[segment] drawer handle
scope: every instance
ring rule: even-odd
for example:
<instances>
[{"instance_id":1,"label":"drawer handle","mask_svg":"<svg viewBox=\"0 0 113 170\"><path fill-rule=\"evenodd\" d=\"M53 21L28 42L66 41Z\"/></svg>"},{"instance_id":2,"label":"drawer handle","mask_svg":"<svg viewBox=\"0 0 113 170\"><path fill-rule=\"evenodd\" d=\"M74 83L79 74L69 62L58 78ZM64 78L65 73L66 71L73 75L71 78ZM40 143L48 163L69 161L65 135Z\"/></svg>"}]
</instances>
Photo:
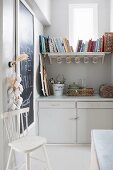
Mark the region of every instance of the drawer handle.
<instances>
[{"instance_id":1,"label":"drawer handle","mask_svg":"<svg viewBox=\"0 0 113 170\"><path fill-rule=\"evenodd\" d=\"M59 106L61 104L52 104L49 106Z\"/></svg>"},{"instance_id":2,"label":"drawer handle","mask_svg":"<svg viewBox=\"0 0 113 170\"><path fill-rule=\"evenodd\" d=\"M74 118L70 118L69 120L76 120L80 117L72 117Z\"/></svg>"}]
</instances>

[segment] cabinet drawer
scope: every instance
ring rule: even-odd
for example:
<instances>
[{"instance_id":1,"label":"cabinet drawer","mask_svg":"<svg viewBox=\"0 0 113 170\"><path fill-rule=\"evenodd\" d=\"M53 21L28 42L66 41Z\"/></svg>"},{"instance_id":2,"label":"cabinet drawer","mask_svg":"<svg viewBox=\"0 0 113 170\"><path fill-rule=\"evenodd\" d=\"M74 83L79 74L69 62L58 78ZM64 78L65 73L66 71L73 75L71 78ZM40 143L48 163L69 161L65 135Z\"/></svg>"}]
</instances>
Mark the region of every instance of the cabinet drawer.
<instances>
[{"instance_id":1,"label":"cabinet drawer","mask_svg":"<svg viewBox=\"0 0 113 170\"><path fill-rule=\"evenodd\" d=\"M39 108L52 108L50 109L54 108L58 108L56 109L61 108L75 108L75 102L39 102Z\"/></svg>"},{"instance_id":2,"label":"cabinet drawer","mask_svg":"<svg viewBox=\"0 0 113 170\"><path fill-rule=\"evenodd\" d=\"M77 108L113 108L113 102L77 102Z\"/></svg>"}]
</instances>

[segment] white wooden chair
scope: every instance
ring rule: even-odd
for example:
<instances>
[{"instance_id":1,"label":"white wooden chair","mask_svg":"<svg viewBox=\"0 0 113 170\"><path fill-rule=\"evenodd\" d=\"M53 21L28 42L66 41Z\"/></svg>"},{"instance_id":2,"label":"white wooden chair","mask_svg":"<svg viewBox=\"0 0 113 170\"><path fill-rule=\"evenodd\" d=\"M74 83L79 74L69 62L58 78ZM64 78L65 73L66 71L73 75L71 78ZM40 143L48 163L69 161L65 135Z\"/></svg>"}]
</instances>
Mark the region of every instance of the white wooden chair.
<instances>
[{"instance_id":1,"label":"white wooden chair","mask_svg":"<svg viewBox=\"0 0 113 170\"><path fill-rule=\"evenodd\" d=\"M10 167L11 163L11 159L13 155L13 151L18 152L24 153L26 157L25 166L26 166L26 170L31 170L30 161L30 153L41 147L43 147L42 148L44 152L45 158L47 165L47 169L50 170L52 170L51 169L47 153L45 145L47 141L46 140L45 138L38 136L31 136L27 135L28 133L28 118L29 108L23 108L23 109L7 112L1 114L1 118L4 120L4 124L7 134L9 142L8 144L10 148L9 156L8 161L6 166L6 170L11 170ZM20 133L20 121L21 119L22 129L21 135ZM24 131L24 124L26 125L26 129ZM23 115L25 118L24 123L23 120ZM16 168L18 167L14 168L12 169L18 169Z\"/></svg>"}]
</instances>

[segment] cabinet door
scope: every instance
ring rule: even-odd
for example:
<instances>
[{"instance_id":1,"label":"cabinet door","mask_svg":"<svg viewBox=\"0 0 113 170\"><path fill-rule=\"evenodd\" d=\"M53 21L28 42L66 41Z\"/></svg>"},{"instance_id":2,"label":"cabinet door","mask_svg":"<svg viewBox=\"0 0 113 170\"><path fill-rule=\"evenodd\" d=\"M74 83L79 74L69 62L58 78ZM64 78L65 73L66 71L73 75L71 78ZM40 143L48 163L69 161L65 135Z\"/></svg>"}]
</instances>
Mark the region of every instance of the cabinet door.
<instances>
[{"instance_id":1,"label":"cabinet door","mask_svg":"<svg viewBox=\"0 0 113 170\"><path fill-rule=\"evenodd\" d=\"M94 129L113 129L113 109L78 109L78 113L77 126L77 143L90 143L91 141L91 130Z\"/></svg>"},{"instance_id":2,"label":"cabinet door","mask_svg":"<svg viewBox=\"0 0 113 170\"><path fill-rule=\"evenodd\" d=\"M75 143L76 141L76 116L75 109L40 109L39 112L39 135L47 138L48 143Z\"/></svg>"}]
</instances>

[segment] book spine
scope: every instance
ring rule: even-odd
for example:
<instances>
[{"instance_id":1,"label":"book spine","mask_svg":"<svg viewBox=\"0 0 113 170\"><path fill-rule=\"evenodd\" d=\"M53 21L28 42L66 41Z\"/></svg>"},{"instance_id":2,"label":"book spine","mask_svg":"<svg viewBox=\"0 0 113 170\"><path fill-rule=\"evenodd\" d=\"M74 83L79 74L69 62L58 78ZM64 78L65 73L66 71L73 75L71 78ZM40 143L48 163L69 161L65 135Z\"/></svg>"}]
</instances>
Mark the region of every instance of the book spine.
<instances>
[{"instance_id":1,"label":"book spine","mask_svg":"<svg viewBox=\"0 0 113 170\"><path fill-rule=\"evenodd\" d=\"M63 53L64 52L63 49L62 44L59 37L58 39L57 37L57 41L59 48L60 52Z\"/></svg>"},{"instance_id":2,"label":"book spine","mask_svg":"<svg viewBox=\"0 0 113 170\"><path fill-rule=\"evenodd\" d=\"M46 49L45 42L45 38L46 37L42 36L43 48L43 53L46 53Z\"/></svg>"},{"instance_id":3,"label":"book spine","mask_svg":"<svg viewBox=\"0 0 113 170\"><path fill-rule=\"evenodd\" d=\"M86 41L85 43L84 52L87 52L88 48L88 42Z\"/></svg>"},{"instance_id":4,"label":"book spine","mask_svg":"<svg viewBox=\"0 0 113 170\"><path fill-rule=\"evenodd\" d=\"M59 39L61 46L63 54L65 52L63 40L64 39L60 38Z\"/></svg>"},{"instance_id":5,"label":"book spine","mask_svg":"<svg viewBox=\"0 0 113 170\"><path fill-rule=\"evenodd\" d=\"M48 39L49 37L49 48L51 53L55 52L54 51L51 38L49 35Z\"/></svg>"},{"instance_id":6,"label":"book spine","mask_svg":"<svg viewBox=\"0 0 113 170\"><path fill-rule=\"evenodd\" d=\"M42 52L42 46L41 35L39 35L39 48L41 54Z\"/></svg>"},{"instance_id":7,"label":"book spine","mask_svg":"<svg viewBox=\"0 0 113 170\"><path fill-rule=\"evenodd\" d=\"M84 50L84 43L82 43L80 51L81 52L85 51Z\"/></svg>"},{"instance_id":8,"label":"book spine","mask_svg":"<svg viewBox=\"0 0 113 170\"><path fill-rule=\"evenodd\" d=\"M70 40L66 39L67 42L68 52L71 52L69 41Z\"/></svg>"},{"instance_id":9,"label":"book spine","mask_svg":"<svg viewBox=\"0 0 113 170\"><path fill-rule=\"evenodd\" d=\"M104 52L104 35L102 35L102 39L101 48L101 52Z\"/></svg>"},{"instance_id":10,"label":"book spine","mask_svg":"<svg viewBox=\"0 0 113 170\"><path fill-rule=\"evenodd\" d=\"M63 39L63 40L65 51L68 53L69 52L67 42L66 38Z\"/></svg>"},{"instance_id":11,"label":"book spine","mask_svg":"<svg viewBox=\"0 0 113 170\"><path fill-rule=\"evenodd\" d=\"M56 53L57 52L56 45L54 39L54 37L51 37L53 47L53 51Z\"/></svg>"},{"instance_id":12,"label":"book spine","mask_svg":"<svg viewBox=\"0 0 113 170\"><path fill-rule=\"evenodd\" d=\"M70 46L71 50L71 52L74 52L73 46Z\"/></svg>"},{"instance_id":13,"label":"book spine","mask_svg":"<svg viewBox=\"0 0 113 170\"><path fill-rule=\"evenodd\" d=\"M57 47L58 52L60 53L61 52L58 40L59 39L55 38L55 43Z\"/></svg>"},{"instance_id":14,"label":"book spine","mask_svg":"<svg viewBox=\"0 0 113 170\"><path fill-rule=\"evenodd\" d=\"M77 51L78 52L80 52L81 47L82 43L82 40L79 40Z\"/></svg>"}]
</instances>

